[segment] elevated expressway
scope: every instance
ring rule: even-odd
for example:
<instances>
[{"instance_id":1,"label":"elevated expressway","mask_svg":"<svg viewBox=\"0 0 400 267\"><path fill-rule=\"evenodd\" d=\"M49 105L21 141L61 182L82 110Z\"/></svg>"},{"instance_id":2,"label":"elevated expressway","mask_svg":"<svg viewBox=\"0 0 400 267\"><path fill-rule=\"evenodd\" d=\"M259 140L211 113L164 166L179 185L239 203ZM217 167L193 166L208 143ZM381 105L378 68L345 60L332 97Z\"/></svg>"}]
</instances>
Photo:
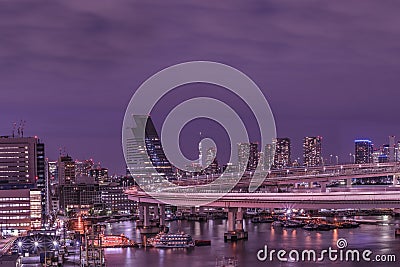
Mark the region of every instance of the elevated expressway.
<instances>
[{"instance_id":1,"label":"elevated expressway","mask_svg":"<svg viewBox=\"0 0 400 267\"><path fill-rule=\"evenodd\" d=\"M355 164L324 166L309 168L303 167L269 171L262 186L277 185L290 185L295 188L302 183L306 183L310 185L309 189L297 192L274 193L257 191L253 193L245 191L251 179L251 173L244 176L232 191L219 197L218 189L205 191L198 190L197 186L209 181L208 177L198 177L194 179L181 180L179 185L193 187L193 193L184 193L168 192L168 189L157 193L153 192L151 196L144 192L135 188L126 191L129 199L144 203L158 204L173 203L184 206L198 206L198 203L209 203L205 206L214 207L241 208L298 208L317 209L324 208L328 209L347 208L400 208L400 185L398 188L398 177L400 177L400 163L363 164ZM373 178L376 177L385 177L392 181L391 185L381 186L375 186L355 187L351 185L351 179L358 179ZM347 180L347 187L330 189L327 190L326 185L335 181ZM320 184L320 188L311 188L314 182Z\"/></svg>"}]
</instances>

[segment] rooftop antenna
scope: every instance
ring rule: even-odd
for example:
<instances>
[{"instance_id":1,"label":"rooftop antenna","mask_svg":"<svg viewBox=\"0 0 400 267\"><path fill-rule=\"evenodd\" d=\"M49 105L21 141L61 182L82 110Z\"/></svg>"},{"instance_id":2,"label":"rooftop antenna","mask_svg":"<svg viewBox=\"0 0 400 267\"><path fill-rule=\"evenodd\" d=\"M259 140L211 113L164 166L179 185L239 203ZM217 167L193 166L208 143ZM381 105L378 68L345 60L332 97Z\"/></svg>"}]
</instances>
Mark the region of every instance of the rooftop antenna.
<instances>
[{"instance_id":1,"label":"rooftop antenna","mask_svg":"<svg viewBox=\"0 0 400 267\"><path fill-rule=\"evenodd\" d=\"M15 135L15 131L17 126L17 124L15 121L13 124L12 136L14 139Z\"/></svg>"},{"instance_id":2,"label":"rooftop antenna","mask_svg":"<svg viewBox=\"0 0 400 267\"><path fill-rule=\"evenodd\" d=\"M21 133L21 127L19 123L17 130L17 136L20 137Z\"/></svg>"},{"instance_id":3,"label":"rooftop antenna","mask_svg":"<svg viewBox=\"0 0 400 267\"><path fill-rule=\"evenodd\" d=\"M21 137L25 136L24 135L24 129L26 121L25 120L21 120L21 127L20 125L21 129Z\"/></svg>"}]
</instances>

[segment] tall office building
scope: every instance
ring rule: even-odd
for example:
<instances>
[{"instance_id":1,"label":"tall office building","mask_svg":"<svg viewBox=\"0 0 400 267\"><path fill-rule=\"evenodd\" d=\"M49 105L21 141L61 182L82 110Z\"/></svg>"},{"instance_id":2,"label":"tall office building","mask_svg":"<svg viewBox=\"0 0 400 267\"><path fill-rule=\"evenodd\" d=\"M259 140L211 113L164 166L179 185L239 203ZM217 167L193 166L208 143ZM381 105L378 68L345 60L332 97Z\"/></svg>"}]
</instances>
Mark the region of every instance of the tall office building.
<instances>
[{"instance_id":1,"label":"tall office building","mask_svg":"<svg viewBox=\"0 0 400 267\"><path fill-rule=\"evenodd\" d=\"M96 168L89 170L89 176L94 178L96 182L103 182L107 181L109 177L108 174L108 170L107 168L103 168L99 167L100 168Z\"/></svg>"},{"instance_id":2,"label":"tall office building","mask_svg":"<svg viewBox=\"0 0 400 267\"><path fill-rule=\"evenodd\" d=\"M219 171L219 167L218 162L216 157L217 155L217 150L215 147L211 147L207 149L205 163L207 167L205 169L205 173L208 174L217 174Z\"/></svg>"},{"instance_id":3,"label":"tall office building","mask_svg":"<svg viewBox=\"0 0 400 267\"><path fill-rule=\"evenodd\" d=\"M145 126L145 136L144 138L145 142L143 145L141 137L139 137L141 133L137 132L133 129L136 134L134 137L126 140L126 151L127 153L126 158L131 176L135 178L145 179L155 175L148 172L154 167L157 172L167 178L174 178L174 168L165 155L160 139L150 116L144 115L142 116L136 116L135 124L142 124L141 127ZM145 152L150 160L150 162L148 162L146 157L142 156ZM153 178L150 178L149 182L153 182Z\"/></svg>"},{"instance_id":4,"label":"tall office building","mask_svg":"<svg viewBox=\"0 0 400 267\"><path fill-rule=\"evenodd\" d=\"M310 166L310 167L314 166L318 166L322 164L321 156L322 146L322 137L318 136L316 137L305 137L303 141L303 158L304 166Z\"/></svg>"},{"instance_id":5,"label":"tall office building","mask_svg":"<svg viewBox=\"0 0 400 267\"><path fill-rule=\"evenodd\" d=\"M168 160L164 152L161 141L153 123L152 119L149 117L146 124L145 134L146 132L145 141L146 145L147 153L153 165L159 173L163 174L166 176L172 176L174 173L173 168L171 164Z\"/></svg>"},{"instance_id":6,"label":"tall office building","mask_svg":"<svg viewBox=\"0 0 400 267\"><path fill-rule=\"evenodd\" d=\"M217 153L217 149L214 147L210 147L207 149L205 162L206 166L210 165L213 162L216 157Z\"/></svg>"},{"instance_id":7,"label":"tall office building","mask_svg":"<svg viewBox=\"0 0 400 267\"><path fill-rule=\"evenodd\" d=\"M267 144L266 146L265 144L264 155L264 166L263 170L267 170L271 168L274 164L274 162L275 148L273 144Z\"/></svg>"},{"instance_id":8,"label":"tall office building","mask_svg":"<svg viewBox=\"0 0 400 267\"><path fill-rule=\"evenodd\" d=\"M275 147L275 151L273 168L277 168L277 169L285 167L290 166L291 162L291 142L289 138L277 138L273 140L273 144L271 144Z\"/></svg>"},{"instance_id":9,"label":"tall office building","mask_svg":"<svg viewBox=\"0 0 400 267\"><path fill-rule=\"evenodd\" d=\"M391 163L392 162L396 161L396 151L395 136L389 136L389 149L388 153L389 151L388 159Z\"/></svg>"},{"instance_id":10,"label":"tall office building","mask_svg":"<svg viewBox=\"0 0 400 267\"><path fill-rule=\"evenodd\" d=\"M372 163L373 157L373 146L372 141L368 140L355 140L355 163L358 164Z\"/></svg>"},{"instance_id":11,"label":"tall office building","mask_svg":"<svg viewBox=\"0 0 400 267\"><path fill-rule=\"evenodd\" d=\"M5 136L0 138L0 184L12 186L13 185L36 185L37 182L41 186L45 183L43 182L44 176L44 145L39 142L38 138L32 137L9 137Z\"/></svg>"},{"instance_id":12,"label":"tall office building","mask_svg":"<svg viewBox=\"0 0 400 267\"><path fill-rule=\"evenodd\" d=\"M39 214L31 217L32 222L35 221L33 227L39 227L44 221L46 214L46 197L48 176L46 174L47 170L45 156L45 145L36 137L16 137L2 136L0 140L0 196L4 196L18 194L19 190L25 190L24 192L29 195L30 201L39 207ZM7 223L9 227L18 226L26 227L26 221L22 222ZM19 205L18 200L27 200L20 198L4 198L4 201L10 201L17 200L15 204L10 204L10 207ZM26 218L24 216L18 217L11 216L1 217L0 215L0 219L13 218L17 220ZM17 209L15 212L18 213Z\"/></svg>"},{"instance_id":13,"label":"tall office building","mask_svg":"<svg viewBox=\"0 0 400 267\"><path fill-rule=\"evenodd\" d=\"M257 168L258 162L258 143L251 142L253 143L239 143L238 146L238 162L239 170L243 171L244 170L249 171L253 171Z\"/></svg>"},{"instance_id":14,"label":"tall office building","mask_svg":"<svg viewBox=\"0 0 400 267\"><path fill-rule=\"evenodd\" d=\"M58 161L57 171L58 173L59 185L71 184L75 184L76 180L76 172L75 163L73 159L68 155L64 156L61 156Z\"/></svg>"},{"instance_id":15,"label":"tall office building","mask_svg":"<svg viewBox=\"0 0 400 267\"><path fill-rule=\"evenodd\" d=\"M89 160L82 160L84 161L76 160L75 161L75 172L76 176L89 176L90 174L90 170L92 170L94 165L95 165L93 160L91 159L87 159Z\"/></svg>"}]
</instances>

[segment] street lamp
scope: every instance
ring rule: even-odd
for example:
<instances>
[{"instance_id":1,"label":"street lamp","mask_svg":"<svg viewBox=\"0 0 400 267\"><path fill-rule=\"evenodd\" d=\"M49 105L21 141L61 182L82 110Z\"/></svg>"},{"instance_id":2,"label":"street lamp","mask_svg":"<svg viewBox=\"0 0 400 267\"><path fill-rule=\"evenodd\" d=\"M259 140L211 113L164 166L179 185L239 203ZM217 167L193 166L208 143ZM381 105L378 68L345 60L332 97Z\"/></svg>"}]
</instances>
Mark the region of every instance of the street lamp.
<instances>
[{"instance_id":1,"label":"street lamp","mask_svg":"<svg viewBox=\"0 0 400 267\"><path fill-rule=\"evenodd\" d=\"M37 254L37 251L39 244L36 240L34 243L34 253Z\"/></svg>"},{"instance_id":2,"label":"street lamp","mask_svg":"<svg viewBox=\"0 0 400 267\"><path fill-rule=\"evenodd\" d=\"M20 253L22 253L22 247L23 243L20 241L18 241L17 246L18 244L19 252Z\"/></svg>"}]
</instances>

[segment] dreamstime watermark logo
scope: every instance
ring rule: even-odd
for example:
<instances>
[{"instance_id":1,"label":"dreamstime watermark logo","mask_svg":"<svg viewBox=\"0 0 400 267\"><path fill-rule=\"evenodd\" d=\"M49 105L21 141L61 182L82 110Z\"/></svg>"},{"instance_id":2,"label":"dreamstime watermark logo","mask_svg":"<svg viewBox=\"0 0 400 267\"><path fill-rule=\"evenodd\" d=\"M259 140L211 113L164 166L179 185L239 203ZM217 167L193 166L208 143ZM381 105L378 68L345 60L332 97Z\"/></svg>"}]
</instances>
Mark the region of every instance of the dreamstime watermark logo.
<instances>
[{"instance_id":1,"label":"dreamstime watermark logo","mask_svg":"<svg viewBox=\"0 0 400 267\"><path fill-rule=\"evenodd\" d=\"M396 254L374 254L372 250L367 249L363 250L357 249L348 249L348 243L346 239L342 238L337 240L335 249L331 247L319 251L311 249L307 250L299 250L295 249L289 250L282 249L278 250L273 249L269 250L266 244L263 249L260 249L257 253L257 260L264 262L271 262L277 260L281 262L321 262L326 260L336 262L334 261L349 262L396 262Z\"/></svg>"},{"instance_id":2,"label":"dreamstime watermark logo","mask_svg":"<svg viewBox=\"0 0 400 267\"><path fill-rule=\"evenodd\" d=\"M221 101L210 97L200 97L192 98L177 105L167 116L162 126L161 141L163 152L161 152L158 137L154 134L149 137L148 121L149 115L156 104L163 96L178 86L194 83L204 83L221 86L238 96L251 110L257 122L261 138L261 149L276 137L275 121L269 105L260 89L247 75L232 67L221 63L205 61L194 61L175 65L162 70L145 81L135 92L127 108L123 123L122 135L123 149L127 167L137 183L145 192L164 203L176 205L204 205L219 199L227 193L238 183L244 172L243 168L236 169L229 165L223 173L215 180L205 185L189 186L179 186L173 183L165 171L167 166L160 164L160 153L164 153L170 163L179 169L189 171L188 166L192 166L196 161L189 160L182 154L179 144L180 132L187 123L198 118L205 118L215 121L225 129L230 139L231 147L235 146L239 143L249 143L248 133L244 123L241 118L233 108ZM264 180L270 166L262 167L260 163L256 168L249 186L250 193L258 188ZM200 146L216 147L214 141L209 138L205 138L200 141ZM249 148L244 148L244 155L249 154ZM233 156L231 148L230 162ZM202 166L203 170L208 166ZM203 195L198 193L208 193Z\"/></svg>"}]
</instances>

